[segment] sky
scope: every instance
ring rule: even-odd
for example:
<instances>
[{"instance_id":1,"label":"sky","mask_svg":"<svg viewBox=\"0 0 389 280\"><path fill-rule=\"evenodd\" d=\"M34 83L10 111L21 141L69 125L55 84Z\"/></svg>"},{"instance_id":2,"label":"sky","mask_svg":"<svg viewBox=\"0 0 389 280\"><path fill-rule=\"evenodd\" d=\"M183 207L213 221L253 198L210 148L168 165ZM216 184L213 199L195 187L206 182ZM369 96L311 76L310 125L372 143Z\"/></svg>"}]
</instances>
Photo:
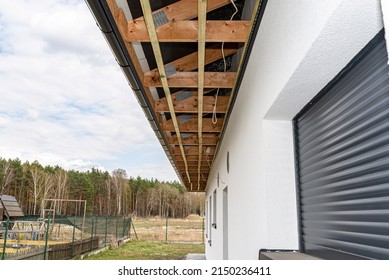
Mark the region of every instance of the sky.
<instances>
[{"instance_id":1,"label":"sky","mask_svg":"<svg viewBox=\"0 0 389 280\"><path fill-rule=\"evenodd\" d=\"M93 167L109 171L119 168L126 169L128 176L171 180L179 180L142 111L137 101L86 4L83 0L0 0L0 157L31 161L37 160L43 165L59 165L66 169L85 171Z\"/></svg>"}]
</instances>

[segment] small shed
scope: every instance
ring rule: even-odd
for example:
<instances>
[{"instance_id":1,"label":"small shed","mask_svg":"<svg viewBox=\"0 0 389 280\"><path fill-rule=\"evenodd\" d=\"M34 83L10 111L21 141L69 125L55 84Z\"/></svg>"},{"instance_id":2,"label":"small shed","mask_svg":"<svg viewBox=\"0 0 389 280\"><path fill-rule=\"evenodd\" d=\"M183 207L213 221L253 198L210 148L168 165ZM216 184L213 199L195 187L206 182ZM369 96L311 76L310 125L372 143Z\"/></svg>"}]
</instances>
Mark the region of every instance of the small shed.
<instances>
[{"instance_id":1,"label":"small shed","mask_svg":"<svg viewBox=\"0 0 389 280\"><path fill-rule=\"evenodd\" d=\"M24 216L23 212L16 199L14 196L6 195L0 195L0 219L9 218L13 218L24 217Z\"/></svg>"}]
</instances>

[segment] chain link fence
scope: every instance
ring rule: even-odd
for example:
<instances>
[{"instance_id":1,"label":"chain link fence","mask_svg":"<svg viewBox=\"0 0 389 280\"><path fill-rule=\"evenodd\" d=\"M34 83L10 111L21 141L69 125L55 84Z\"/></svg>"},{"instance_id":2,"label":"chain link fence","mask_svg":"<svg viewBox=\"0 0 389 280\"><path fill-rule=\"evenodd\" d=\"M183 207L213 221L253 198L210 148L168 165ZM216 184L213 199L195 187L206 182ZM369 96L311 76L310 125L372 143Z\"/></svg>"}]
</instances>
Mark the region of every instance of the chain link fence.
<instances>
[{"instance_id":1,"label":"chain link fence","mask_svg":"<svg viewBox=\"0 0 389 280\"><path fill-rule=\"evenodd\" d=\"M158 241L167 242L200 243L204 243L204 218L196 215L191 215L184 219L166 218L157 217L151 218L134 218L133 223L137 233L138 240Z\"/></svg>"},{"instance_id":2,"label":"chain link fence","mask_svg":"<svg viewBox=\"0 0 389 280\"><path fill-rule=\"evenodd\" d=\"M131 218L117 217L81 217L76 216L72 217L54 217L53 219L37 220L9 220L0 222L0 260L21 259L70 259L87 252L110 245L116 247L125 240L131 238L131 228L132 222Z\"/></svg>"},{"instance_id":3,"label":"chain link fence","mask_svg":"<svg viewBox=\"0 0 389 280\"><path fill-rule=\"evenodd\" d=\"M196 215L191 215L184 219L153 217L149 218L111 217L91 216L84 218L79 216L67 217L58 217L43 220L27 218L23 220L9 220L0 222L0 260L23 259L71 259L82 254L107 246L116 247L126 240L131 239L152 241L186 243L204 243L204 218Z\"/></svg>"}]
</instances>

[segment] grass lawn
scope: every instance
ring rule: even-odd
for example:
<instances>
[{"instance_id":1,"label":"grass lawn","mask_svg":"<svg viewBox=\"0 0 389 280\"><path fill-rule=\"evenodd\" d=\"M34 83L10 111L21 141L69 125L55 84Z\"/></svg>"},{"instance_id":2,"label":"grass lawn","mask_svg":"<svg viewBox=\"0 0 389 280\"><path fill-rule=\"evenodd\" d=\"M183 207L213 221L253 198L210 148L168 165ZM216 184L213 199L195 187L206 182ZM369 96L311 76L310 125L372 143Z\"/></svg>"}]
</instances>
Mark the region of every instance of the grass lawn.
<instances>
[{"instance_id":1,"label":"grass lawn","mask_svg":"<svg viewBox=\"0 0 389 280\"><path fill-rule=\"evenodd\" d=\"M184 259L188 253L204 253L204 244L194 244L172 243L167 243L147 241L138 241L134 240L127 243L115 249L110 249L104 252L91 256L83 258L89 260L179 260Z\"/></svg>"}]
</instances>

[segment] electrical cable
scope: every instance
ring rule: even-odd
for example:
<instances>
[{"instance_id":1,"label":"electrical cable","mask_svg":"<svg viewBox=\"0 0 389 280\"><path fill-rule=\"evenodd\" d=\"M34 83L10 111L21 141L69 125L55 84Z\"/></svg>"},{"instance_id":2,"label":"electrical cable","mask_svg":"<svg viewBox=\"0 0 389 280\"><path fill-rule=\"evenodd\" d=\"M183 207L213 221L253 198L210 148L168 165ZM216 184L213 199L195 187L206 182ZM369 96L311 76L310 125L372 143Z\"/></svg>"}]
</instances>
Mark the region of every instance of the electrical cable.
<instances>
[{"instance_id":1,"label":"electrical cable","mask_svg":"<svg viewBox=\"0 0 389 280\"><path fill-rule=\"evenodd\" d=\"M217 116L216 112L217 106L217 101L220 89L221 88L218 88L215 95L215 101L213 109L212 118L212 122L215 126L217 123ZM227 68L226 60L224 52L224 46L225 42L222 42L221 48L222 56L224 64L224 72L226 72ZM232 21L234 17L238 12L239 11L235 3L234 4L234 0L230 0L235 9L235 11L232 16L231 15L230 21Z\"/></svg>"}]
</instances>

